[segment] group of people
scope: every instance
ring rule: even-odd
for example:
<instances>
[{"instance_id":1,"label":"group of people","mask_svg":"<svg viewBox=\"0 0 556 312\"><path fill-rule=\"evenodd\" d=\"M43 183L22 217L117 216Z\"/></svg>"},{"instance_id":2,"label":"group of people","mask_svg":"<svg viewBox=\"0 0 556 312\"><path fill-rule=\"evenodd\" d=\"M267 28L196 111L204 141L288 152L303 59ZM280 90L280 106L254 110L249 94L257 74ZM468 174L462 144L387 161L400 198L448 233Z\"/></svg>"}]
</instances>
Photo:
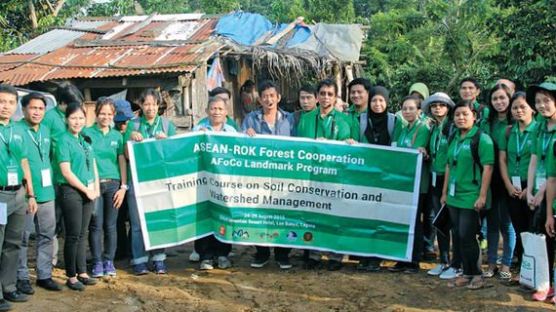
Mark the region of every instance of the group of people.
<instances>
[{"instance_id":1,"label":"group of people","mask_svg":"<svg viewBox=\"0 0 556 312\"><path fill-rule=\"evenodd\" d=\"M246 115L240 126L229 116L230 92L223 88L212 89L205 117L193 127L193 131L242 132L249 136L264 135L295 136L318 140L344 141L348 144L366 143L415 149L423 154L422 170L412 258L410 262L399 262L387 269L396 272L414 273L419 271L419 261L436 257L434 240L438 242L438 265L426 273L449 280L449 287L483 288L485 277L499 276L503 280L516 281L510 270L514 254L520 263L523 252L519 233L540 232L555 237L554 216L556 188L556 84L546 82L528 87L527 92L517 91L511 81L500 79L489 92L486 104L479 104L480 86L473 78L461 80L458 102L441 92L430 95L427 85L415 83L401 102L401 113L389 113L389 91L383 86L372 86L366 78L356 78L348 84L350 106L345 111L338 104L338 87L334 80L324 79L317 86L305 85L298 92L300 110L290 113L280 108L281 94L279 86L271 81L262 81L257 88L260 107ZM0 259L0 312L9 310L12 302L24 302L34 292L27 269L27 246L33 225L36 239L36 285L53 292L63 289L52 277L52 267L56 260L58 235L64 236L63 256L68 288L79 291L97 283L97 278L117 275L114 263L123 205L129 218L131 261L134 274L167 274L165 250L145 250L137 205L128 166L126 144L151 138L164 139L176 134L176 128L170 120L158 115L162 98L156 89L146 89L139 98L140 116L134 115L128 101L99 98L95 107L96 122L87 128L82 95L74 85L60 86L56 93L57 107L46 112L46 100L41 93L31 93L20 99L24 118L16 123L12 117L18 106L18 91L9 85L0 85ZM210 236L195 241L192 259L200 261L200 270L229 269L231 246ZM451 221L451 235L436 233L431 220L443 210L448 213ZM381 259L372 257L352 257L359 262L358 269L371 272L381 270ZM258 246L250 267L261 268L268 263L271 253L270 247ZM311 269L324 267L323 252L305 251L304 267ZM289 248L275 247L273 256L281 269L290 269ZM341 270L344 255L327 253L326 269ZM488 242L488 270L482 271L480 264L480 243ZM555 295L551 288L533 294L534 300L544 300ZM550 264L554 262L554 240L546 239ZM497 263L500 232L504 241L501 267ZM87 271L87 239L92 257L92 269Z\"/></svg>"}]
</instances>

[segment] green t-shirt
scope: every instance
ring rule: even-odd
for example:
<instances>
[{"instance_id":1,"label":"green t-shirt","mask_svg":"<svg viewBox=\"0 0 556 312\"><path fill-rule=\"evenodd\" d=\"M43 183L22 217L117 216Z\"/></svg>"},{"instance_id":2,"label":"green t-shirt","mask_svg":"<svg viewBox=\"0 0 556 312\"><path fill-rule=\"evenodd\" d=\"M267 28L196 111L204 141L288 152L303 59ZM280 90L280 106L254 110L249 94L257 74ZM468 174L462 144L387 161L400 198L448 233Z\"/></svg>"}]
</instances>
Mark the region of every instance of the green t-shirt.
<instances>
[{"instance_id":1,"label":"green t-shirt","mask_svg":"<svg viewBox=\"0 0 556 312\"><path fill-rule=\"evenodd\" d=\"M514 124L507 138L506 137L506 130L499 138L498 144L500 151L506 151L506 159L509 177L518 176L520 177L521 181L526 181L528 177L528 169L531 156L531 149L534 143L536 135L538 123L534 120L522 131L519 130L519 123Z\"/></svg>"},{"instance_id":2,"label":"green t-shirt","mask_svg":"<svg viewBox=\"0 0 556 312\"><path fill-rule=\"evenodd\" d=\"M556 141L556 126L549 130L548 129L547 119L543 119L538 125L537 131L537 135L534 142L532 146L531 154L536 155L537 159L537 163L535 175L535 180L534 189L536 193L542 185L546 180L547 172L547 163L549 156Z\"/></svg>"},{"instance_id":3,"label":"green t-shirt","mask_svg":"<svg viewBox=\"0 0 556 312\"><path fill-rule=\"evenodd\" d=\"M316 139L321 138L332 140L345 140L351 138L351 131L349 119L346 115L334 109L323 118L320 113L320 109L316 109L303 115L300 119L297 130L297 136Z\"/></svg>"},{"instance_id":4,"label":"green t-shirt","mask_svg":"<svg viewBox=\"0 0 556 312\"><path fill-rule=\"evenodd\" d=\"M367 112L367 109L361 112L357 111L356 107L355 105L351 105L348 109L346 113L350 122L350 136L356 141L360 141L360 124L359 120L361 114Z\"/></svg>"},{"instance_id":5,"label":"green t-shirt","mask_svg":"<svg viewBox=\"0 0 556 312\"><path fill-rule=\"evenodd\" d=\"M65 113L59 110L57 106L54 108L47 111L41 125L46 126L50 131L50 136L53 144L52 147L53 149L56 142L62 134L63 135L66 131Z\"/></svg>"},{"instance_id":6,"label":"green t-shirt","mask_svg":"<svg viewBox=\"0 0 556 312\"><path fill-rule=\"evenodd\" d=\"M408 124L402 127L400 131L393 137L392 145L395 146L415 149L420 148L427 148L429 143L430 131L427 124L418 119L411 126ZM427 193L429 188L430 178L428 167L428 163L423 160L422 170L421 170L420 193Z\"/></svg>"},{"instance_id":7,"label":"green t-shirt","mask_svg":"<svg viewBox=\"0 0 556 312\"><path fill-rule=\"evenodd\" d=\"M97 124L83 130L83 134L89 136L92 141L92 146L95 153L95 157L97 164L99 179L109 179L120 180L120 174L118 158L119 155L123 155L124 151L123 138L119 131L112 128L105 134L100 130Z\"/></svg>"},{"instance_id":8,"label":"green t-shirt","mask_svg":"<svg viewBox=\"0 0 556 312\"><path fill-rule=\"evenodd\" d=\"M94 164L95 158L93 149L91 145L85 141L82 135L76 137L70 133L67 132L60 136L56 147L56 157L58 165L64 162L69 162L71 170L78 179L86 186L94 182ZM56 177L56 182L59 184L68 184L67 180L61 174Z\"/></svg>"},{"instance_id":9,"label":"green t-shirt","mask_svg":"<svg viewBox=\"0 0 556 312\"><path fill-rule=\"evenodd\" d=\"M163 118L164 117L156 116L152 123L148 123L146 119L143 116L139 118L129 122L124 137L124 144L128 141L132 132L137 131L142 135L144 139L155 138L157 134L161 133L165 133L168 137L172 136L176 134L176 127L171 121L167 120L167 130L164 125Z\"/></svg>"},{"instance_id":10,"label":"green t-shirt","mask_svg":"<svg viewBox=\"0 0 556 312\"><path fill-rule=\"evenodd\" d=\"M51 201L55 199L55 192L53 184L53 179L50 156L51 143L50 134L50 130L45 126L40 123L38 130L36 130L32 127L23 119L17 123L17 127L20 128L23 133L23 142L26 147L27 145L27 157L29 164L32 177L32 183L37 202L41 203Z\"/></svg>"},{"instance_id":11,"label":"green t-shirt","mask_svg":"<svg viewBox=\"0 0 556 312\"><path fill-rule=\"evenodd\" d=\"M556 157L555 153L556 151L556 147L553 143L548 154L546 156L546 167L547 177L554 178L556 177ZM553 207L553 214L556 214L556 197L553 202L552 209Z\"/></svg>"},{"instance_id":12,"label":"green t-shirt","mask_svg":"<svg viewBox=\"0 0 556 312\"><path fill-rule=\"evenodd\" d=\"M481 181L481 170L478 166L474 166L471 148L471 142L472 138L479 129L475 125L462 139L458 132L448 147L448 162L450 170L449 180L447 181L448 185L447 204L456 208L469 209L474 209L474 204L480 195ZM485 133L481 133L479 141L478 152L481 165L494 165L494 145L491 138ZM475 170L475 176L477 180L477 184L473 183L473 170ZM490 191L487 200L487 209L490 205Z\"/></svg>"},{"instance_id":13,"label":"green t-shirt","mask_svg":"<svg viewBox=\"0 0 556 312\"><path fill-rule=\"evenodd\" d=\"M490 133L489 125L488 121L490 113L490 109L489 109L488 105L483 105L481 108L481 105L476 99L473 104L474 108L478 115L477 118L477 126L483 131L487 133Z\"/></svg>"},{"instance_id":14,"label":"green t-shirt","mask_svg":"<svg viewBox=\"0 0 556 312\"><path fill-rule=\"evenodd\" d=\"M489 126L487 131L485 131L485 132L490 135L496 147L499 148L499 143L502 137L505 136L506 130L509 124L507 119L499 120L501 119L495 119L490 127Z\"/></svg>"},{"instance_id":15,"label":"green t-shirt","mask_svg":"<svg viewBox=\"0 0 556 312\"><path fill-rule=\"evenodd\" d=\"M444 175L447 162L448 154L447 155L448 150L449 142L448 142L450 134L445 135L443 132L445 125L449 122L448 118L445 118L442 123L433 127L429 142L431 161L432 159L431 170L438 175Z\"/></svg>"},{"instance_id":16,"label":"green t-shirt","mask_svg":"<svg viewBox=\"0 0 556 312\"><path fill-rule=\"evenodd\" d=\"M241 129L238 125L230 116L226 116L226 124L230 125L231 126L237 131L241 131ZM202 119L197 123L200 124L207 122L208 117L206 117Z\"/></svg>"},{"instance_id":17,"label":"green t-shirt","mask_svg":"<svg viewBox=\"0 0 556 312\"><path fill-rule=\"evenodd\" d=\"M13 186L22 184L23 174L21 164L21 160L27 158L28 148L23 142L24 134L21 128L16 126L16 125L11 119L7 125L0 124L0 160L2 165L0 167L0 186Z\"/></svg>"}]
</instances>

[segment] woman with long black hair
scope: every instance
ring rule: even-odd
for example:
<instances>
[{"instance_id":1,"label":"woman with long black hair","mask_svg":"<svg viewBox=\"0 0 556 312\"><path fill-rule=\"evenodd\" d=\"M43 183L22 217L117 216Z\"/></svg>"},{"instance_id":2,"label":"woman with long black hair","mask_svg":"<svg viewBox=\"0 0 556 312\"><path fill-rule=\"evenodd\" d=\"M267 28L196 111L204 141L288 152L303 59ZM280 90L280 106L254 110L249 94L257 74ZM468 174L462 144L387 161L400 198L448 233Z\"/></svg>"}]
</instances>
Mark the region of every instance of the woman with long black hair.
<instances>
[{"instance_id":1,"label":"woman with long black hair","mask_svg":"<svg viewBox=\"0 0 556 312\"><path fill-rule=\"evenodd\" d=\"M67 132L61 135L56 147L56 157L61 173L57 182L60 186L62 196L61 201L62 214L65 226L64 262L68 279L66 284L70 289L81 291L85 289L85 285L96 285L96 280L88 275L86 265L86 235L90 220L93 207L93 200L99 196L99 181L96 163L90 138L81 134L86 122L86 113L80 103L73 102L68 105L65 114L67 122Z\"/></svg>"}]
</instances>

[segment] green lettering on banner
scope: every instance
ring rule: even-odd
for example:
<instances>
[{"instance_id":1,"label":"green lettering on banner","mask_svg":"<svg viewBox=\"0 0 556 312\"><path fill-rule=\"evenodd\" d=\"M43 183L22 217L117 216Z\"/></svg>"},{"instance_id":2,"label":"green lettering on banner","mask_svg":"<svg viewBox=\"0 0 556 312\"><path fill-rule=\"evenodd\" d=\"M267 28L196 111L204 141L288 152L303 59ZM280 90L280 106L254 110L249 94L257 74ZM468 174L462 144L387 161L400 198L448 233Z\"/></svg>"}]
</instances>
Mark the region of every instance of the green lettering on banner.
<instances>
[{"instance_id":1,"label":"green lettering on banner","mask_svg":"<svg viewBox=\"0 0 556 312\"><path fill-rule=\"evenodd\" d=\"M175 246L213 233L219 240L236 244L278 246L319 250L408 261L412 255L413 235L421 170L421 155L414 150L359 144L351 145L341 142L270 136L247 137L243 135L203 132L182 135L162 140L148 140L141 143L129 143L132 178L147 249Z\"/></svg>"}]
</instances>

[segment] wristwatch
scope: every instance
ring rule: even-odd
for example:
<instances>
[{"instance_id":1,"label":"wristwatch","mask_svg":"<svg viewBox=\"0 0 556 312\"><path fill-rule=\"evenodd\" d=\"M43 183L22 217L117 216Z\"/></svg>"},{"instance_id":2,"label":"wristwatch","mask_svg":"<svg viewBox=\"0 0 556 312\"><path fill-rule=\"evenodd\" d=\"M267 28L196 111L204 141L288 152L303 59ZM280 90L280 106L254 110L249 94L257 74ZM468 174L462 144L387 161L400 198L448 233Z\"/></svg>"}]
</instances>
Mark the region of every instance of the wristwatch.
<instances>
[{"instance_id":1,"label":"wristwatch","mask_svg":"<svg viewBox=\"0 0 556 312\"><path fill-rule=\"evenodd\" d=\"M129 190L129 186L126 184L121 184L120 189L127 190L125 191Z\"/></svg>"}]
</instances>

